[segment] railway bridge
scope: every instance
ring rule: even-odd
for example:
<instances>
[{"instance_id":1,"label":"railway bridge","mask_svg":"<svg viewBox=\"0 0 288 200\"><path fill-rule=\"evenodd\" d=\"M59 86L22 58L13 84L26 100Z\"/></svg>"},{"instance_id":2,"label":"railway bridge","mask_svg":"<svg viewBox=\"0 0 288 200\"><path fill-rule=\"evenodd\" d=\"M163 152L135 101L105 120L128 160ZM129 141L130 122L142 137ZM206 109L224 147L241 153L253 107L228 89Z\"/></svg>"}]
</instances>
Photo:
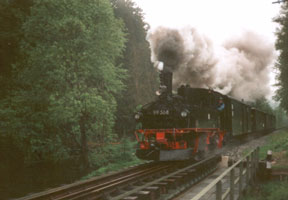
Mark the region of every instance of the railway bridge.
<instances>
[{"instance_id":1,"label":"railway bridge","mask_svg":"<svg viewBox=\"0 0 288 200\"><path fill-rule=\"evenodd\" d=\"M176 200L181 199L188 200L221 200L226 199L235 200L239 198L248 185L255 183L257 172L259 169L259 146L257 148L248 153L239 160L230 166L223 165L223 162L218 162L222 159L220 155L215 155L196 163L188 162L162 162L158 163L152 162L128 168L122 171L60 187L18 199L19 200L69 200L93 199L110 200L145 200L172 199Z\"/></svg>"}]
</instances>

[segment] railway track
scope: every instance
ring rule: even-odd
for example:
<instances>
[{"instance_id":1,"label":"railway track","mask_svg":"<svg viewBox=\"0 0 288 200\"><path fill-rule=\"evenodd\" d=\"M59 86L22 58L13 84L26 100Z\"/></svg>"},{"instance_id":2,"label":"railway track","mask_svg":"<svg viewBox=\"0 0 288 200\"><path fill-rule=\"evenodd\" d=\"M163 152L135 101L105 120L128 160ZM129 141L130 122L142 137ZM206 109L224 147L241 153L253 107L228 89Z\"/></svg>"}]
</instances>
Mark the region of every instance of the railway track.
<instances>
[{"instance_id":1,"label":"railway track","mask_svg":"<svg viewBox=\"0 0 288 200\"><path fill-rule=\"evenodd\" d=\"M216 163L220 160L218 156L214 156L197 163L181 162L152 162L133 167L114 173L71 184L21 198L16 200L46 200L51 199L59 200L100 199L111 199L115 200L122 199L170 199L203 179L216 170ZM222 149L221 153L228 151L232 151L228 146Z\"/></svg>"},{"instance_id":2,"label":"railway track","mask_svg":"<svg viewBox=\"0 0 288 200\"><path fill-rule=\"evenodd\" d=\"M213 172L217 169L217 164L221 159L221 155L216 155L205 159L197 163L188 165L180 169L174 171L166 175L160 177L134 188L132 187L129 191L123 192L119 195L110 199L115 200L133 200L137 199L141 200L152 199L150 200L158 199L162 200L172 199L176 196L189 188L200 181Z\"/></svg>"},{"instance_id":3,"label":"railway track","mask_svg":"<svg viewBox=\"0 0 288 200\"><path fill-rule=\"evenodd\" d=\"M154 163L150 162L151 163L147 163L140 165L128 168L123 170L98 177L89 179L90 180L82 181L59 187L42 192L30 195L29 196L17 199L18 200L25 200L52 199L61 199L61 196L65 196L66 194L70 194L74 191L80 191L82 190L98 184L98 185L107 183L113 180L133 174L135 174L144 170L145 169L150 169L156 166L158 164Z\"/></svg>"},{"instance_id":4,"label":"railway track","mask_svg":"<svg viewBox=\"0 0 288 200\"><path fill-rule=\"evenodd\" d=\"M129 199L169 199L202 179L216 169L216 165L220 159L220 156L213 156L197 163L185 162L172 162L150 163L131 168L120 172L97 178L93 178L86 181L83 181L68 185L46 191L18 199L16 200L69 200L83 200L81 199L97 200L114 199L112 200Z\"/></svg>"}]
</instances>

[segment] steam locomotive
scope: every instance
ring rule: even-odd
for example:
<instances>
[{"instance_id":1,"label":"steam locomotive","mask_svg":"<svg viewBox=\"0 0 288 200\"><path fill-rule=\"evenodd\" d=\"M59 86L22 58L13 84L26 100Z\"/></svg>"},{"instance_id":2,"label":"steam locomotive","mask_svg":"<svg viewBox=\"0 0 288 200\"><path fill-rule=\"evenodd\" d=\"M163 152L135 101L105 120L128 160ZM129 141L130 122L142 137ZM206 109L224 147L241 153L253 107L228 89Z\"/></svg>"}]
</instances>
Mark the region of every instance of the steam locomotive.
<instances>
[{"instance_id":1,"label":"steam locomotive","mask_svg":"<svg viewBox=\"0 0 288 200\"><path fill-rule=\"evenodd\" d=\"M187 85L178 87L177 94L172 94L172 79L173 73L166 65L160 73L160 90L157 91L158 99L143 106L135 115L135 119L138 123L138 129L134 132L139 145L136 151L136 156L141 159L163 161L177 160L200 159L206 154L214 151L222 147L224 142L229 142L232 138L236 138L249 135L255 132L259 132L272 131L275 127L275 116L261 111L250 106L241 101L232 98L210 89L198 88L192 88Z\"/></svg>"}]
</instances>

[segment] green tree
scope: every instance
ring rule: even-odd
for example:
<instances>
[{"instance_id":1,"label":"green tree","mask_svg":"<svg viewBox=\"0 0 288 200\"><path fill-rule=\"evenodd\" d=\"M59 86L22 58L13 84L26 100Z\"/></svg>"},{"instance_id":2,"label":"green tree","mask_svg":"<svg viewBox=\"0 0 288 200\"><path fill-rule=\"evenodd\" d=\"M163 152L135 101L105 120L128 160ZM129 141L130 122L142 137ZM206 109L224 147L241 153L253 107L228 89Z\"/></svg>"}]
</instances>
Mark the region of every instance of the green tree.
<instances>
[{"instance_id":1,"label":"green tree","mask_svg":"<svg viewBox=\"0 0 288 200\"><path fill-rule=\"evenodd\" d=\"M276 126L279 127L283 127L288 125L288 120L287 115L285 111L282 107L278 106L274 109L274 114L276 118Z\"/></svg>"},{"instance_id":2,"label":"green tree","mask_svg":"<svg viewBox=\"0 0 288 200\"><path fill-rule=\"evenodd\" d=\"M155 92L158 86L158 75L150 60L150 51L149 44L146 39L146 37L149 26L144 20L143 13L141 9L135 5L134 1L128 0L111 0L116 16L124 21L126 29L127 37L126 47L123 58L118 59L118 63L121 63L128 73L128 77L125 81L126 89L122 94L117 96L118 107L116 129L119 134L123 136L126 132L131 133L135 126L133 115L136 106L140 104L145 104L151 101L154 97Z\"/></svg>"},{"instance_id":3,"label":"green tree","mask_svg":"<svg viewBox=\"0 0 288 200\"><path fill-rule=\"evenodd\" d=\"M13 64L21 59L21 54L19 50L19 43L23 38L23 34L21 30L21 27L23 23L25 18L29 13L29 9L32 4L32 0L15 0L13 1L0 1L0 62L0 101L7 97L13 88Z\"/></svg>"},{"instance_id":4,"label":"green tree","mask_svg":"<svg viewBox=\"0 0 288 200\"><path fill-rule=\"evenodd\" d=\"M268 101L264 98L260 98L262 99L258 99L253 103L251 105L258 109L267 113L273 114L276 118L276 127L283 127L288 125L288 121L286 113L284 109L279 105L274 108L272 108Z\"/></svg>"},{"instance_id":5,"label":"green tree","mask_svg":"<svg viewBox=\"0 0 288 200\"><path fill-rule=\"evenodd\" d=\"M29 11L32 4L32 0L9 0L4 1L0 1L0 150L1 148L0 155L1 161L0 174L7 169L12 171L23 164L24 155L21 146L11 133L12 125L15 119L10 117L16 112L11 106L11 95L15 88L15 74L13 68L13 64L20 61L22 58L20 50L20 43L23 38L23 32L21 28L26 18L29 14ZM12 166L18 166L15 168Z\"/></svg>"},{"instance_id":6,"label":"green tree","mask_svg":"<svg viewBox=\"0 0 288 200\"><path fill-rule=\"evenodd\" d=\"M89 166L89 156L88 143L93 141L101 143L111 140L114 136L112 130L115 121L116 101L114 97L125 87L121 80L125 77L125 71L115 65L116 58L121 55L125 42L122 23L114 17L113 10L108 0L85 0L81 1L75 0L35 0L30 13L22 27L24 38L21 44L21 51L26 59L16 65L17 75L17 88L9 102L10 106L6 111L12 120L6 123L6 127L10 128L10 132L22 147L28 160L46 159L59 160L69 157L72 150L79 149L84 167Z\"/></svg>"},{"instance_id":7,"label":"green tree","mask_svg":"<svg viewBox=\"0 0 288 200\"><path fill-rule=\"evenodd\" d=\"M280 53L276 64L276 68L279 70L279 74L277 75L277 79L278 81L277 86L280 88L277 90L276 99L280 101L280 105L287 111L288 111L288 55L288 3L284 2L281 9L279 16L273 20L276 22L280 25L276 32L277 39L276 44L276 48L279 52Z\"/></svg>"},{"instance_id":8,"label":"green tree","mask_svg":"<svg viewBox=\"0 0 288 200\"><path fill-rule=\"evenodd\" d=\"M273 114L274 110L273 109L269 103L266 98L259 98L261 99L257 99L255 102L254 101L251 105L258 109L267 113Z\"/></svg>"}]
</instances>

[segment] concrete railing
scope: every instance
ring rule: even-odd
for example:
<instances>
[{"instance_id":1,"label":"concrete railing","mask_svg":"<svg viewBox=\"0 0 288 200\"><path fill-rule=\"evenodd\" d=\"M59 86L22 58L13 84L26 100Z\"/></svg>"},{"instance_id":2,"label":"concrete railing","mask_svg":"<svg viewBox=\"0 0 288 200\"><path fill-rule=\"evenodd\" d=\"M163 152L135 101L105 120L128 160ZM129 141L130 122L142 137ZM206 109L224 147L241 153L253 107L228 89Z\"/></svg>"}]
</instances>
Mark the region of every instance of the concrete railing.
<instances>
[{"instance_id":1,"label":"concrete railing","mask_svg":"<svg viewBox=\"0 0 288 200\"><path fill-rule=\"evenodd\" d=\"M226 170L199 193L194 197L190 200L199 200L206 194L211 190L216 187L215 198L217 200L223 200L229 198L230 200L239 199L243 190L247 187L249 183L254 183L256 176L256 172L258 168L259 156L259 146L257 148L251 151L230 167ZM223 189L223 179L229 176L228 188ZM235 173L236 169L238 173ZM226 184L227 187L227 181Z\"/></svg>"}]
</instances>

